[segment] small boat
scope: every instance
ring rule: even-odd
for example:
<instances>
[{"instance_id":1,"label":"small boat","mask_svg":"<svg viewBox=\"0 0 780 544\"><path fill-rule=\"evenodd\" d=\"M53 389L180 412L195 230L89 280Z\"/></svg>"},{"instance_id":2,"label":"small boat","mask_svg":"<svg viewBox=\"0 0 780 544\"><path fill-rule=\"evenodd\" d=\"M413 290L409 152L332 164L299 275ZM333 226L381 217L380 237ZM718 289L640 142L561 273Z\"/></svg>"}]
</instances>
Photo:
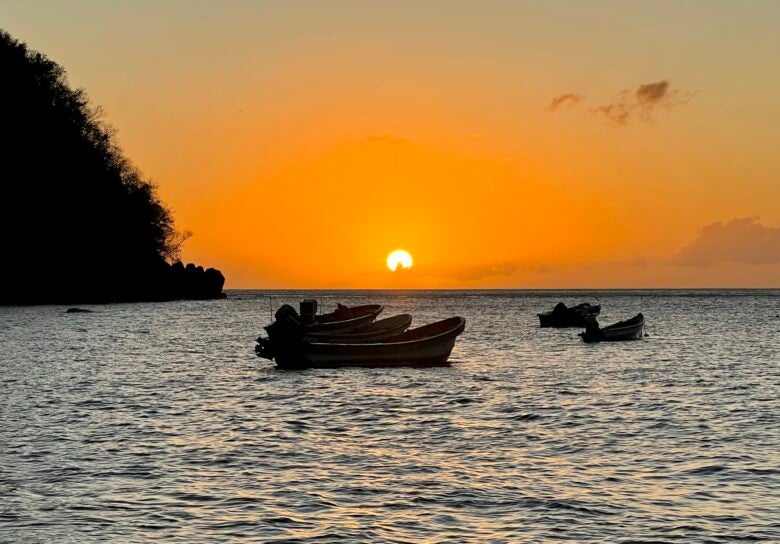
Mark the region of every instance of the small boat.
<instances>
[{"instance_id":1,"label":"small boat","mask_svg":"<svg viewBox=\"0 0 780 544\"><path fill-rule=\"evenodd\" d=\"M335 312L321 315L316 315L317 303L313 300L303 300L300 305L301 311L300 315L291 305L284 304L274 313L275 321L264 328L268 335L268 338L258 337L255 351L260 356L272 359L277 352L285 346L292 345L299 342L306 336L313 335L325 340L330 335L353 333L358 331L378 333L386 328L399 327L402 323L397 320L383 324L382 328L365 330L364 328L373 323L379 313L383 310L383 306L375 304L351 307L339 304ZM411 316L403 329L398 329L395 334L402 332L411 324ZM391 333L380 336L393 336Z\"/></svg>"},{"instance_id":2,"label":"small boat","mask_svg":"<svg viewBox=\"0 0 780 544\"><path fill-rule=\"evenodd\" d=\"M640 313L630 319L621 321L603 328L600 328L594 317L585 332L579 334L584 342L615 341L638 340L643 338L645 321L643 314Z\"/></svg>"},{"instance_id":3,"label":"small boat","mask_svg":"<svg viewBox=\"0 0 780 544\"><path fill-rule=\"evenodd\" d=\"M416 328L377 342L343 343L302 341L289 344L275 354L276 365L282 368L319 368L352 366L363 367L440 366L449 365L448 359L458 336L465 330L465 319L461 317L454 317L431 324Z\"/></svg>"},{"instance_id":4,"label":"small boat","mask_svg":"<svg viewBox=\"0 0 780 544\"><path fill-rule=\"evenodd\" d=\"M314 316L313 322L308 323L304 323L305 330L309 332L339 331L344 332L356 329L366 324L373 322L383 309L382 305L374 304L350 307L338 303L337 309L333 312Z\"/></svg>"},{"instance_id":5,"label":"small boat","mask_svg":"<svg viewBox=\"0 0 780 544\"><path fill-rule=\"evenodd\" d=\"M412 322L412 316L408 314L401 314L395 316L376 321L353 329L348 332L338 331L331 332L327 331L321 332L305 332L303 338L304 341L334 343L350 343L371 342L380 340L394 336L404 332L408 329Z\"/></svg>"},{"instance_id":6,"label":"small boat","mask_svg":"<svg viewBox=\"0 0 780 544\"><path fill-rule=\"evenodd\" d=\"M599 314L601 309L601 305L592 305L588 303L582 303L572 307L567 307L563 302L559 302L552 311L537 314L542 328L553 327L557 328L570 327L585 327L588 316L594 316Z\"/></svg>"}]
</instances>

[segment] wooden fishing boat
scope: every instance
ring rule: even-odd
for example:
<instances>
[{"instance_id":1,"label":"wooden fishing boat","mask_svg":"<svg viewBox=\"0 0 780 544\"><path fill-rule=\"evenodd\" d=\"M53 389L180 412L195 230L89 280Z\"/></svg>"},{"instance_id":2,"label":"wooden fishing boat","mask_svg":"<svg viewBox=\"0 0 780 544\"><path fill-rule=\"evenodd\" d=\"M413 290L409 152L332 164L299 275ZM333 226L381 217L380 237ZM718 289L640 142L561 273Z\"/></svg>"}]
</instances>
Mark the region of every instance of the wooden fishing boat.
<instances>
[{"instance_id":1,"label":"wooden fishing boat","mask_svg":"<svg viewBox=\"0 0 780 544\"><path fill-rule=\"evenodd\" d=\"M394 336L402 333L408 329L412 322L412 316L408 314L402 314L376 321L353 329L348 332L339 331L307 332L304 333L303 340L313 342L340 343L348 343L373 342Z\"/></svg>"},{"instance_id":2,"label":"wooden fishing boat","mask_svg":"<svg viewBox=\"0 0 780 544\"><path fill-rule=\"evenodd\" d=\"M630 319L621 321L603 328L599 328L597 323L588 327L585 332L579 334L584 342L614 341L638 340L643 338L645 321L642 312Z\"/></svg>"},{"instance_id":3,"label":"wooden fishing boat","mask_svg":"<svg viewBox=\"0 0 780 544\"><path fill-rule=\"evenodd\" d=\"M346 332L351 331L369 323L373 322L383 309L382 305L374 304L350 307L339 304L336 311L326 314L316 315L313 322L305 324L304 327L307 332L319 332L332 331Z\"/></svg>"},{"instance_id":4,"label":"wooden fishing boat","mask_svg":"<svg viewBox=\"0 0 780 544\"><path fill-rule=\"evenodd\" d=\"M282 368L319 368L353 366L365 367L426 366L441 366L449 364L448 359L457 338L465 329L465 319L461 317L454 317L413 329L398 335L375 342L347 343L319 342L302 341L286 345L275 354L276 365Z\"/></svg>"},{"instance_id":5,"label":"wooden fishing boat","mask_svg":"<svg viewBox=\"0 0 780 544\"><path fill-rule=\"evenodd\" d=\"M537 314L542 328L553 327L557 328L572 327L585 327L589 316L595 316L599 314L601 309L601 305L592 305L588 303L582 303L572 307L567 307L562 301L556 305L552 311Z\"/></svg>"},{"instance_id":6,"label":"wooden fishing boat","mask_svg":"<svg viewBox=\"0 0 780 544\"><path fill-rule=\"evenodd\" d=\"M301 304L301 311L300 315L291 305L283 304L274 314L275 319L273 323L264 327L268 337L258 337L255 351L260 356L272 359L279 350L299 342L307 335L320 335L320 339L335 334L345 334L360 330L373 322L379 313L383 310L383 306L374 304L353 307L349 307L339 304L336 311L320 315L316 314L317 303L313 300L304 300ZM386 325L400 325L397 320ZM410 322L405 325L408 328ZM405 328L397 331L402 332Z\"/></svg>"}]
</instances>

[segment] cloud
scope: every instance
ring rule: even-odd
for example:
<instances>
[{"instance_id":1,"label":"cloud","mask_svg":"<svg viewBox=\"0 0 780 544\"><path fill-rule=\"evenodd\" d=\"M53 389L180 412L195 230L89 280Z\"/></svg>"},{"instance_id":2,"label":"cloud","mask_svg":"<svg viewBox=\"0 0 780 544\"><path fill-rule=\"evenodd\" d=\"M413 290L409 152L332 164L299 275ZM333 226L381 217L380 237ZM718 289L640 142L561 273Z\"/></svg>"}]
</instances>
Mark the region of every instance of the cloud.
<instances>
[{"instance_id":1,"label":"cloud","mask_svg":"<svg viewBox=\"0 0 780 544\"><path fill-rule=\"evenodd\" d=\"M519 263L508 261L504 262L485 263L470 265L458 265L438 263L417 264L403 273L412 274L422 277L433 277L451 279L465 281L474 281L492 277L509 276L524 268Z\"/></svg>"},{"instance_id":2,"label":"cloud","mask_svg":"<svg viewBox=\"0 0 780 544\"><path fill-rule=\"evenodd\" d=\"M662 80L658 82L640 85L635 92L635 94L638 100L643 103L656 103L663 99L668 93L670 84L668 80Z\"/></svg>"},{"instance_id":3,"label":"cloud","mask_svg":"<svg viewBox=\"0 0 780 544\"><path fill-rule=\"evenodd\" d=\"M560 106L569 109L575 106L584 99L584 96L570 93L566 93L557 96L552 99L546 109L549 112L555 112Z\"/></svg>"},{"instance_id":4,"label":"cloud","mask_svg":"<svg viewBox=\"0 0 780 544\"><path fill-rule=\"evenodd\" d=\"M410 143L410 140L401 137L397 137L389 134L377 134L366 137L365 140L367 143L376 144L403 145Z\"/></svg>"},{"instance_id":5,"label":"cloud","mask_svg":"<svg viewBox=\"0 0 780 544\"><path fill-rule=\"evenodd\" d=\"M550 266L541 264L537 265L532 265L514 261L488 263L456 267L440 265L429 265L425 267L419 267L424 275L449 279L464 281L476 281L488 278L495 278L511 276L519 273L546 274L553 270Z\"/></svg>"},{"instance_id":6,"label":"cloud","mask_svg":"<svg viewBox=\"0 0 780 544\"><path fill-rule=\"evenodd\" d=\"M451 278L467 281L474 281L489 277L503 276L507 276L511 275L518 270L518 264L513 262L505 262L503 263L497 263L465 267L449 271L446 275Z\"/></svg>"},{"instance_id":7,"label":"cloud","mask_svg":"<svg viewBox=\"0 0 780 544\"><path fill-rule=\"evenodd\" d=\"M774 228L766 227L759 223L759 218L736 218L727 223L719 222L713 223L702 228L692 244L682 249L676 257L676 262L690 266L706 266L721 262L731 262L764 265L762 264L780 263L780 228Z\"/></svg>"},{"instance_id":8,"label":"cloud","mask_svg":"<svg viewBox=\"0 0 780 544\"><path fill-rule=\"evenodd\" d=\"M588 111L604 118L618 125L626 125L633 119L637 118L644 121L651 120L655 111L659 108L669 111L678 106L689 102L694 93L672 89L669 79L661 81L639 85L635 90L624 90L620 92L612 103L606 105L589 107Z\"/></svg>"}]
</instances>

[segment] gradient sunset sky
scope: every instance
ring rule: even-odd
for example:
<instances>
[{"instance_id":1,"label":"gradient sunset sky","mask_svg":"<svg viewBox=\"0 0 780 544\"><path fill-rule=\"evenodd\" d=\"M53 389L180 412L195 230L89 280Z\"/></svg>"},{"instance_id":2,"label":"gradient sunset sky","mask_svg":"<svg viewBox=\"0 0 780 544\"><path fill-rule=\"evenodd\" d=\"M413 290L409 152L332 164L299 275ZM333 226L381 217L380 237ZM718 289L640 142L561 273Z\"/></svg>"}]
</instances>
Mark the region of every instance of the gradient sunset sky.
<instances>
[{"instance_id":1,"label":"gradient sunset sky","mask_svg":"<svg viewBox=\"0 0 780 544\"><path fill-rule=\"evenodd\" d=\"M184 247L183 259L223 270L229 288L429 288L780 287L780 1L495 1L357 2L29 1L5 0L0 6L0 27L65 67L72 85L86 88L93 102L102 106L127 156L154 182L181 229L195 233ZM416 264L409 270L389 272L385 257L397 247L410 251Z\"/></svg>"}]
</instances>

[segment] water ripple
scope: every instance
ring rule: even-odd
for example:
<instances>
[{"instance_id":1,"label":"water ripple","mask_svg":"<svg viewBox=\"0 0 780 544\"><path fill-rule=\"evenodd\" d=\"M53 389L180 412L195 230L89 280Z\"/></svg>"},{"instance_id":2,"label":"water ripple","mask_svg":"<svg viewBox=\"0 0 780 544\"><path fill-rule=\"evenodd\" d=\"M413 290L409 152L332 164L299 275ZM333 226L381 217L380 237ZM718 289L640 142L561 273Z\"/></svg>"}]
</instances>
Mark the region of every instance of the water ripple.
<instances>
[{"instance_id":1,"label":"water ripple","mask_svg":"<svg viewBox=\"0 0 780 544\"><path fill-rule=\"evenodd\" d=\"M540 542L707 543L780 541L780 345L775 318L780 292L595 292L605 309L604 323L644 311L653 336L632 344L584 345L573 330L538 329L534 313L561 300L590 299L587 293L318 293L324 305L380 300L390 313L413 313L417 324L455 313L467 317L469 327L456 346L453 367L430 369L360 369L281 371L254 356L251 346L267 316L268 299L255 292L224 301L107 305L85 319L56 307L0 308L0 542L252 541L265 542ZM276 295L274 301L296 303L300 294Z\"/></svg>"}]
</instances>

